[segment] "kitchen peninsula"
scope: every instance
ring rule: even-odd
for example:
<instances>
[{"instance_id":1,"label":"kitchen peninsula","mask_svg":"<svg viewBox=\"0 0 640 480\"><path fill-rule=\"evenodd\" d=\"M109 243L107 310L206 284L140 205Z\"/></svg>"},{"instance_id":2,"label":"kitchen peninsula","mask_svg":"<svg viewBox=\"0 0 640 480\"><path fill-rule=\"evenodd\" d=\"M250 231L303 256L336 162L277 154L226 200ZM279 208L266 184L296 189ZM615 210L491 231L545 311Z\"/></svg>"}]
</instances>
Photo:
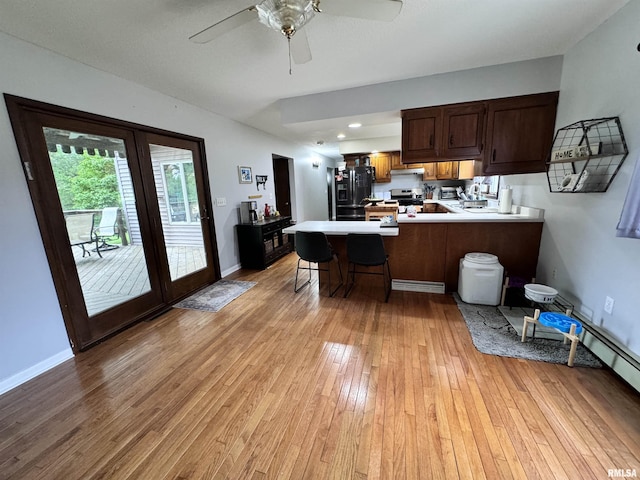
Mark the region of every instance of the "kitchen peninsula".
<instances>
[{"instance_id":1,"label":"kitchen peninsula","mask_svg":"<svg viewBox=\"0 0 640 480\"><path fill-rule=\"evenodd\" d=\"M305 222L285 228L282 232L292 234L296 231L321 231L327 235L342 264L346 269L346 234L351 233L380 233L383 237L390 264L392 279L445 284L446 291L457 291L460 258L470 252L484 252L496 255L508 274L529 278L535 277L543 223L543 214L542 210L515 206L512 214L498 214L490 210L485 213L460 209L447 202L438 202L449 209L451 213L420 213L413 217L403 214L398 214L398 228L380 227L380 222L342 222L320 221Z\"/></svg>"}]
</instances>

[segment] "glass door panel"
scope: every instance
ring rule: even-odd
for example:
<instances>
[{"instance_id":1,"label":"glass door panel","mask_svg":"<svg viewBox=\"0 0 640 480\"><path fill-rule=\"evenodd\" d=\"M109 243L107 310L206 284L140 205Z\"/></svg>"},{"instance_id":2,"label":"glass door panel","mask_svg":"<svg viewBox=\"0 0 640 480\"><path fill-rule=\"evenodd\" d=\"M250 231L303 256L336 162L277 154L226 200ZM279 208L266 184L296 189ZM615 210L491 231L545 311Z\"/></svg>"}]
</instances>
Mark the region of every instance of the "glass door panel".
<instances>
[{"instance_id":1,"label":"glass door panel","mask_svg":"<svg viewBox=\"0 0 640 480\"><path fill-rule=\"evenodd\" d=\"M42 127L68 236L88 316L92 316L147 293L151 290L147 264L142 243L142 236L136 208L136 199L126 156L125 144L122 139L48 127Z\"/></svg>"},{"instance_id":2,"label":"glass door panel","mask_svg":"<svg viewBox=\"0 0 640 480\"><path fill-rule=\"evenodd\" d=\"M7 106L62 313L74 351L82 350L140 320L151 318L168 309L173 302L220 278L213 221L207 213L211 209L203 139L156 129L5 94Z\"/></svg>"},{"instance_id":3,"label":"glass door panel","mask_svg":"<svg viewBox=\"0 0 640 480\"><path fill-rule=\"evenodd\" d=\"M173 281L207 267L207 261L204 243L192 151L188 150L160 145L149 144L162 227L171 281Z\"/></svg>"}]
</instances>

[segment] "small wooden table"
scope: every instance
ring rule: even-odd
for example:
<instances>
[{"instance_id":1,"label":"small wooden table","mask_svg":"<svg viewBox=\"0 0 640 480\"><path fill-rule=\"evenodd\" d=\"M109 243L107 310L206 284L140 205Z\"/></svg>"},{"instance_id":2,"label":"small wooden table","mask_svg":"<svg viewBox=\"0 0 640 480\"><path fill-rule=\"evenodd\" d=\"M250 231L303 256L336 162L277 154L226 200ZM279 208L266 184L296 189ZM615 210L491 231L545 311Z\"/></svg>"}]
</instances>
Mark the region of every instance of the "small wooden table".
<instances>
[{"instance_id":1,"label":"small wooden table","mask_svg":"<svg viewBox=\"0 0 640 480\"><path fill-rule=\"evenodd\" d=\"M372 218L379 219L389 216L392 216L394 221L397 221L398 208L399 206L398 201L393 203L378 203L374 206L372 203L368 203L365 207L365 220L369 222Z\"/></svg>"},{"instance_id":2,"label":"small wooden table","mask_svg":"<svg viewBox=\"0 0 640 480\"><path fill-rule=\"evenodd\" d=\"M571 341L571 344L567 366L573 367L579 339L579 335L583 328L580 322L569 317L570 313L569 311L564 315L553 312L545 312L546 314L564 317L568 320L563 323L570 323L570 327L567 332L565 328L561 328L551 324L542 323L540 318L541 314L540 309L535 309L534 317L524 316L523 330L521 342L525 342L527 337L529 323L533 323L533 337L535 337L535 326L538 324L542 324L548 327L553 328L564 336L564 345Z\"/></svg>"}]
</instances>

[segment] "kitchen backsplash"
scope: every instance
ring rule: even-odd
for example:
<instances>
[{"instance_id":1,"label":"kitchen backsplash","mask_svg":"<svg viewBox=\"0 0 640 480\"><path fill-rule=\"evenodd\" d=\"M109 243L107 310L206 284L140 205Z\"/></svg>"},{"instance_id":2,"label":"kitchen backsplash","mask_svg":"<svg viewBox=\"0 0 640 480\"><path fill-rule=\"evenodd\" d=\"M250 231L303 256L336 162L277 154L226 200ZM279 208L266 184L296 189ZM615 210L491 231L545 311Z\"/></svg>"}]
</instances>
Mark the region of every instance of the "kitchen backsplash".
<instances>
[{"instance_id":1,"label":"kitchen backsplash","mask_svg":"<svg viewBox=\"0 0 640 480\"><path fill-rule=\"evenodd\" d=\"M373 191L377 199L378 198L384 198L385 191L388 195L391 189L411 189L418 188L423 189L425 183L431 185L440 187L445 186L461 186L465 188L473 184L473 181L469 180L432 180L424 182L421 175L401 175L399 176L393 177L391 182L376 184L373 185Z\"/></svg>"}]
</instances>

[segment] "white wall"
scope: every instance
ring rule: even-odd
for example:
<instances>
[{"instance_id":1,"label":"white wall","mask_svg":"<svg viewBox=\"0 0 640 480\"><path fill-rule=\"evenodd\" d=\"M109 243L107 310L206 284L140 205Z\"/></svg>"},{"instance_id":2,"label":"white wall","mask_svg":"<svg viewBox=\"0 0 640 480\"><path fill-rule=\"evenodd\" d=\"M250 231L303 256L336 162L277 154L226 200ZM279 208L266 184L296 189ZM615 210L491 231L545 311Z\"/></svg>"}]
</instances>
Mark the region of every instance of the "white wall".
<instances>
[{"instance_id":1,"label":"white wall","mask_svg":"<svg viewBox=\"0 0 640 480\"><path fill-rule=\"evenodd\" d=\"M317 198L326 198L325 166L334 164L305 149L140 86L0 33L0 88L2 92L204 138L205 142L212 197L226 197L227 207L214 207L215 223L221 270L225 273L233 271L239 264L234 225L238 222L237 209L240 201L257 192L255 183L245 186L238 183L237 165L252 166L253 174L269 174L266 191L260 191L266 203L273 203L272 153L294 158L295 182L292 195L295 199L295 214L298 221L309 219L327 219L326 202L317 202ZM0 106L0 220L2 227L0 238L0 301L2 308L0 323L0 393L70 357L69 344L12 131L5 106ZM319 168L311 167L313 157L322 161Z\"/></svg>"},{"instance_id":2,"label":"white wall","mask_svg":"<svg viewBox=\"0 0 640 480\"><path fill-rule=\"evenodd\" d=\"M640 310L640 240L616 238L616 228L634 167L640 153L640 96L638 92L638 80L640 76L640 53L636 50L640 38L637 34L637 27L640 23L640 2L631 2L565 55L556 127L560 128L579 120L619 115L630 153L606 193L550 194L545 174L514 176L507 177L506 181L514 186L514 200L518 203L545 208L545 220L538 272L539 280L555 287L574 301L581 311L633 352L640 355L640 322L637 315ZM606 295L616 300L612 316L602 311Z\"/></svg>"},{"instance_id":3,"label":"white wall","mask_svg":"<svg viewBox=\"0 0 640 480\"><path fill-rule=\"evenodd\" d=\"M279 102L283 124L322 120L328 118L344 117L398 111L402 109L439 105L559 90L562 65L562 57L554 56L545 58L504 64L448 73L352 88L338 91L327 92L283 99Z\"/></svg>"}]
</instances>

